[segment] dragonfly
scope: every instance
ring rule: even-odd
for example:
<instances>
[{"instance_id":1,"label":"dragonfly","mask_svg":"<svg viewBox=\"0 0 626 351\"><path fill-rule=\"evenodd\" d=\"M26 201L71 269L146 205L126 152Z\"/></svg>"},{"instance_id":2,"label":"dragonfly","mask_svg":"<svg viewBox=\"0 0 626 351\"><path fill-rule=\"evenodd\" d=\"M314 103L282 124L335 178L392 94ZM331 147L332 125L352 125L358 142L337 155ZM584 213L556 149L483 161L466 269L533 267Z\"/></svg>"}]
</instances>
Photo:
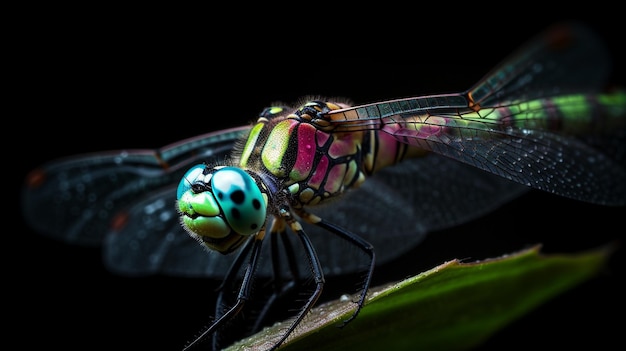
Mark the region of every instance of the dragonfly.
<instances>
[{"instance_id":1,"label":"dragonfly","mask_svg":"<svg viewBox=\"0 0 626 351\"><path fill-rule=\"evenodd\" d=\"M270 301L312 276L315 287L274 349L284 342L320 297L326 275L366 271L352 318L356 318L364 303L375 266L399 256L421 242L427 233L461 224L488 213L532 188L577 200L609 206L626 205L626 171L623 164L626 97L624 90L605 90L610 72L609 55L595 34L578 24L558 25L528 42L465 92L414 97L354 106L349 100L310 98L292 107L281 104L264 109L253 124L195 136L156 150L115 150L74 156L45 163L28 174L22 193L22 209L27 222L37 231L73 244L103 246L105 264L111 271L127 275L163 274L204 277L225 277L214 312L215 322L186 348L197 346L210 335L213 348L221 347L220 332L241 311L255 277L271 277L278 283ZM364 263L339 253L329 234L344 239L364 254ZM269 264L259 264L261 257L269 257ZM259 321L268 315L266 310L260 312ZM297 262L304 254L306 263ZM253 331L263 327L256 322Z\"/></svg>"}]
</instances>

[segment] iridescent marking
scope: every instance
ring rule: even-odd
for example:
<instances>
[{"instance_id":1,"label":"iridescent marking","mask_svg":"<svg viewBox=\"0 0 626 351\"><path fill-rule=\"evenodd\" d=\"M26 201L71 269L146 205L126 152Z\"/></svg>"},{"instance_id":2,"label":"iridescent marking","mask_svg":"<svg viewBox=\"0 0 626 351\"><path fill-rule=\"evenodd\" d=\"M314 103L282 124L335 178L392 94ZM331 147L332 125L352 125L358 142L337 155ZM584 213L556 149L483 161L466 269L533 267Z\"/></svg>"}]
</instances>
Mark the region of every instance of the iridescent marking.
<instances>
[{"instance_id":1,"label":"iridescent marking","mask_svg":"<svg viewBox=\"0 0 626 351\"><path fill-rule=\"evenodd\" d=\"M600 95L594 100L588 96L579 94L554 97L547 99L540 99L524 102L511 103L504 107L484 109L477 112L463 114L463 119L449 119L449 126L453 123L455 127L476 130L486 130L491 125L499 124L503 127L513 127L521 129L536 129L557 130L565 132L580 132L589 129L593 124L594 117L598 113L595 109L601 108L611 116L611 107L618 106L624 103L625 94L609 95ZM624 111L617 108L616 115L621 115Z\"/></svg>"},{"instance_id":2,"label":"iridescent marking","mask_svg":"<svg viewBox=\"0 0 626 351\"><path fill-rule=\"evenodd\" d=\"M278 114L282 112L283 112L284 109L281 107L270 107L269 112L271 114Z\"/></svg>"},{"instance_id":3,"label":"iridescent marking","mask_svg":"<svg viewBox=\"0 0 626 351\"><path fill-rule=\"evenodd\" d=\"M419 148L414 148L407 147L408 142L398 142L399 138L402 134L407 132L407 126L419 131L422 125L409 123L403 124L396 123L394 124L385 124L380 133L371 131L369 151L363 158L363 169L370 175L385 167L393 165L407 158L421 157L427 154L427 151Z\"/></svg>"},{"instance_id":4,"label":"iridescent marking","mask_svg":"<svg viewBox=\"0 0 626 351\"><path fill-rule=\"evenodd\" d=\"M300 181L305 179L310 174L317 148L315 142L315 138L316 128L309 124L301 123L297 129L297 144L298 155L295 163L289 175L290 179L294 181Z\"/></svg>"},{"instance_id":5,"label":"iridescent marking","mask_svg":"<svg viewBox=\"0 0 626 351\"><path fill-rule=\"evenodd\" d=\"M291 185L288 188L290 194L297 194L300 189L299 183L295 183Z\"/></svg>"},{"instance_id":6,"label":"iridescent marking","mask_svg":"<svg viewBox=\"0 0 626 351\"><path fill-rule=\"evenodd\" d=\"M437 136L443 133L447 130L445 127L448 126L449 119L437 116L418 116L424 122L415 124L407 124L403 129L405 130L400 130L395 134L399 134L406 133L414 136L413 130L417 132L417 137L425 139L432 136Z\"/></svg>"},{"instance_id":7,"label":"iridescent marking","mask_svg":"<svg viewBox=\"0 0 626 351\"><path fill-rule=\"evenodd\" d=\"M261 156L264 166L277 177L285 177L286 171L282 166L282 161L284 156L290 145L289 140L294 128L298 125L298 122L293 120L283 120L275 125L271 131L269 136L264 144Z\"/></svg>"},{"instance_id":8,"label":"iridescent marking","mask_svg":"<svg viewBox=\"0 0 626 351\"><path fill-rule=\"evenodd\" d=\"M316 139L318 147L321 147L325 145L330 137L330 134L321 131L317 131L316 135Z\"/></svg>"},{"instance_id":9,"label":"iridescent marking","mask_svg":"<svg viewBox=\"0 0 626 351\"><path fill-rule=\"evenodd\" d=\"M346 170L347 167L345 163L341 163L335 165L330 169L326 178L326 181L324 185L324 190L330 194L334 194L338 193L340 189L342 189L343 182L345 178Z\"/></svg>"},{"instance_id":10,"label":"iridescent marking","mask_svg":"<svg viewBox=\"0 0 626 351\"><path fill-rule=\"evenodd\" d=\"M245 167L247 165L249 158L255 147L260 134L266 125L267 119L265 118L260 118L256 125L252 128L244 146L239 162L241 167Z\"/></svg>"},{"instance_id":11,"label":"iridescent marking","mask_svg":"<svg viewBox=\"0 0 626 351\"><path fill-rule=\"evenodd\" d=\"M307 183L308 186L316 190L320 189L321 184L325 178L329 165L329 160L326 155L322 155L312 176Z\"/></svg>"},{"instance_id":12,"label":"iridescent marking","mask_svg":"<svg viewBox=\"0 0 626 351\"><path fill-rule=\"evenodd\" d=\"M328 154L332 159L348 155L352 155L357 153L358 144L362 138L363 133L348 133L344 134L332 136L335 138L334 139L328 150Z\"/></svg>"}]
</instances>

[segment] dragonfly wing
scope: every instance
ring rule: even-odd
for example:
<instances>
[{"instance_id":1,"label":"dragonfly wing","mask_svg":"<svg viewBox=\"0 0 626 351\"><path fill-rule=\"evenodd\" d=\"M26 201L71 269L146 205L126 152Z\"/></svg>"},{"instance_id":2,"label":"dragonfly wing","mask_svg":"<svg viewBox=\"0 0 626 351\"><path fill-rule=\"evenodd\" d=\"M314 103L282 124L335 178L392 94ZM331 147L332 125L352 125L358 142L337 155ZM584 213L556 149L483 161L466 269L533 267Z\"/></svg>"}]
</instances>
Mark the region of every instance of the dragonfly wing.
<instances>
[{"instance_id":1,"label":"dragonfly wing","mask_svg":"<svg viewBox=\"0 0 626 351\"><path fill-rule=\"evenodd\" d=\"M602 99L589 93L600 91L606 82L609 69L608 54L600 39L587 29L575 24L558 26L541 35L500 65L466 93L427 96L395 100L327 112L335 131L377 130L391 134L399 141L466 163L516 182L563 196L590 202L611 205L622 205L626 200L626 170L611 156L624 155L623 143L603 141L614 137L606 134L624 130L625 95L618 93ZM603 134L594 141L612 145L611 149L596 148L587 144L593 139L584 134ZM604 125L606 130L599 130Z\"/></svg>"},{"instance_id":2,"label":"dragonfly wing","mask_svg":"<svg viewBox=\"0 0 626 351\"><path fill-rule=\"evenodd\" d=\"M431 154L423 158L408 160L392 167L386 168L365 181L361 188L347 193L344 198L327 206L310 208L310 211L327 220L345 228L369 241L376 248L377 263L383 263L399 256L416 246L430 232L455 226L486 214L526 192L529 188L448 158ZM306 225L306 230L310 233L320 258L328 270L328 274L352 272L362 269L361 262L349 255L343 254L336 240L328 240L328 234L315 227Z\"/></svg>"},{"instance_id":3,"label":"dragonfly wing","mask_svg":"<svg viewBox=\"0 0 626 351\"><path fill-rule=\"evenodd\" d=\"M406 98L362 105L339 110L330 111L326 115L333 125L333 130L338 132L363 130L380 129L385 125L383 119L406 115L430 114L435 115L452 111L459 113L466 111L475 111L477 106L483 108L504 106L511 102L528 101L557 95L595 93L603 90L608 80L611 65L610 56L601 39L589 29L574 22L553 27L532 40L497 66L466 92Z\"/></svg>"},{"instance_id":4,"label":"dragonfly wing","mask_svg":"<svg viewBox=\"0 0 626 351\"><path fill-rule=\"evenodd\" d=\"M248 131L249 127L242 127L206 134L169 145L159 150L146 150L112 151L102 153L88 154L51 162L35 170L29 175L21 195L22 212L27 222L37 231L69 243L96 246L101 246L105 236L110 232L113 226L119 226L120 222L111 222L122 218L116 214L123 210L127 213L134 213L125 209L141 196L169 184L177 184L190 165L228 157L236 141ZM172 223L178 223L177 218L172 218ZM128 218L131 224L136 219Z\"/></svg>"},{"instance_id":5,"label":"dragonfly wing","mask_svg":"<svg viewBox=\"0 0 626 351\"><path fill-rule=\"evenodd\" d=\"M534 188L577 200L606 205L626 205L626 170L617 162L598 150L574 138L541 131L510 132L506 138L482 139L478 138L471 140L465 139L425 140L420 144L438 153L469 164L511 180Z\"/></svg>"},{"instance_id":6,"label":"dragonfly wing","mask_svg":"<svg viewBox=\"0 0 626 351\"><path fill-rule=\"evenodd\" d=\"M33 171L28 177L27 183L22 192L22 211L28 224L39 232L73 244L99 246L109 229L110 221L119 208L131 202L138 195L167 180L166 170L159 164L154 151L145 151L117 151L81 156L47 164Z\"/></svg>"},{"instance_id":7,"label":"dragonfly wing","mask_svg":"<svg viewBox=\"0 0 626 351\"><path fill-rule=\"evenodd\" d=\"M186 277L203 277L222 278L232 261L233 255L224 255L210 250L187 234L180 223L176 209L176 187L172 185L151 192L134 201L131 207L117 213L117 222L120 224L105 237L103 255L105 264L108 270L121 275L137 276L155 274L162 274Z\"/></svg>"},{"instance_id":8,"label":"dragonfly wing","mask_svg":"<svg viewBox=\"0 0 626 351\"><path fill-rule=\"evenodd\" d=\"M602 40L590 29L577 23L564 23L553 26L527 43L497 66L474 86L469 92L475 103L483 107L496 106L507 100L530 100L543 97L573 93L589 93L601 91L607 82L610 72L610 56Z\"/></svg>"}]
</instances>

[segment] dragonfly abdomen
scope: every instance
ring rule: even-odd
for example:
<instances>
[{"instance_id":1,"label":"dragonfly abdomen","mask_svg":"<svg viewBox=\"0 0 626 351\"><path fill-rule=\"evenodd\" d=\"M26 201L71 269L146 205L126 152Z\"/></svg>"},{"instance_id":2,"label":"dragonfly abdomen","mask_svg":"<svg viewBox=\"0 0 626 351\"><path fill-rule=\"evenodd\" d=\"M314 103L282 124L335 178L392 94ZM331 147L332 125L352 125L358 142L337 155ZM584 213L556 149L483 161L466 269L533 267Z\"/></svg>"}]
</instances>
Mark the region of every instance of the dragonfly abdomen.
<instances>
[{"instance_id":1,"label":"dragonfly abdomen","mask_svg":"<svg viewBox=\"0 0 626 351\"><path fill-rule=\"evenodd\" d=\"M624 129L626 122L626 91L618 91L613 93L592 95L588 94L572 94L525 101L502 102L493 107L439 110L426 113L406 113L383 119L385 126L382 130L391 134L398 140L425 150L432 150L434 145L440 144L469 146L468 142L482 141L487 142L512 136L523 137L534 132L576 136L587 136L612 133L617 129ZM394 128L399 123L402 128Z\"/></svg>"},{"instance_id":2,"label":"dragonfly abdomen","mask_svg":"<svg viewBox=\"0 0 626 351\"><path fill-rule=\"evenodd\" d=\"M616 128L624 127L624 117L626 113L626 92L620 91L615 93L594 95L578 94L566 95L520 102L514 102L493 108L484 108L478 111L462 115L462 119L483 123L487 126L501 130L538 130L556 132L561 134L574 135L610 132Z\"/></svg>"}]
</instances>

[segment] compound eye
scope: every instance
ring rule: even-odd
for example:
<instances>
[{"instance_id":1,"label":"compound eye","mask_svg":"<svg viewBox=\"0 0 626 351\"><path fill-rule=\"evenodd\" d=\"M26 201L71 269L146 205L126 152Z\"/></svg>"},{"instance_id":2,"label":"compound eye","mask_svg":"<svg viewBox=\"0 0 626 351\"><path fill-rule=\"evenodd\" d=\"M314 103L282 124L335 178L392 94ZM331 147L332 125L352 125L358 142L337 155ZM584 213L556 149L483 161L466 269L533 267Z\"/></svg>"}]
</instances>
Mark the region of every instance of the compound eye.
<instances>
[{"instance_id":1,"label":"compound eye","mask_svg":"<svg viewBox=\"0 0 626 351\"><path fill-rule=\"evenodd\" d=\"M216 171L211 178L211 188L216 200L221 208L225 217L229 225L233 230L242 235L251 235L257 233L266 220L266 206L261 192L258 186L250 175L241 169L234 167L224 167Z\"/></svg>"},{"instance_id":2,"label":"compound eye","mask_svg":"<svg viewBox=\"0 0 626 351\"><path fill-rule=\"evenodd\" d=\"M198 164L189 169L182 178L178 185L177 192L177 200L180 200L183 194L187 191L191 189L193 184L199 180L204 180L204 171L206 167L204 164Z\"/></svg>"}]
</instances>

